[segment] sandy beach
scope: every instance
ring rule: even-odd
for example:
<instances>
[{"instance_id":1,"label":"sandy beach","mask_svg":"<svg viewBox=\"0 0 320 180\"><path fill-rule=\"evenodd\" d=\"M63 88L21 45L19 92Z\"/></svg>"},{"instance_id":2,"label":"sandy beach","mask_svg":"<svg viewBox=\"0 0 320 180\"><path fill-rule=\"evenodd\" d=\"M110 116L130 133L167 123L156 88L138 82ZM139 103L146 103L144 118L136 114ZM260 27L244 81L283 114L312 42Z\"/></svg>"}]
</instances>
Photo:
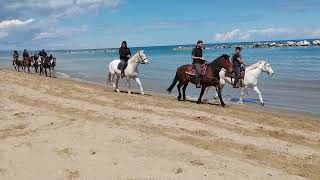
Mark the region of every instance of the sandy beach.
<instances>
[{"instance_id":1,"label":"sandy beach","mask_svg":"<svg viewBox=\"0 0 320 180\"><path fill-rule=\"evenodd\" d=\"M226 108L205 103L198 105L193 102L178 102L174 97L149 94L143 96L135 94L117 93L104 86L69 80L43 77L33 74L20 73L4 68L0 73L0 180L63 180L103 180L107 179L140 180L167 180L234 179L320 179L320 123L319 118L301 114L276 112L260 108L250 108L246 106L230 105Z\"/></svg>"}]
</instances>

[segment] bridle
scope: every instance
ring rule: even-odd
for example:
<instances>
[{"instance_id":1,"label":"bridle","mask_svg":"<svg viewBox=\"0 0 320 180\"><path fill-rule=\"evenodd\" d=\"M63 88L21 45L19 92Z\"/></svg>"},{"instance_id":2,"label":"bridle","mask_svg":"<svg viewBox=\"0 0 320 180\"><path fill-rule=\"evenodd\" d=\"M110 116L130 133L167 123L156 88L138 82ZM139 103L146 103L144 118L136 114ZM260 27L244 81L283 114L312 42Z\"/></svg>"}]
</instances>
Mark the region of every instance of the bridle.
<instances>
[{"instance_id":1,"label":"bridle","mask_svg":"<svg viewBox=\"0 0 320 180\"><path fill-rule=\"evenodd\" d=\"M267 62L266 61L262 61L266 64L263 65L263 68L257 67L257 69L259 69L263 72L264 72L268 71L266 69Z\"/></svg>"},{"instance_id":2,"label":"bridle","mask_svg":"<svg viewBox=\"0 0 320 180\"><path fill-rule=\"evenodd\" d=\"M142 52L139 52L138 55L140 60L142 60L143 62L148 58L145 58L143 59L140 54Z\"/></svg>"}]
</instances>

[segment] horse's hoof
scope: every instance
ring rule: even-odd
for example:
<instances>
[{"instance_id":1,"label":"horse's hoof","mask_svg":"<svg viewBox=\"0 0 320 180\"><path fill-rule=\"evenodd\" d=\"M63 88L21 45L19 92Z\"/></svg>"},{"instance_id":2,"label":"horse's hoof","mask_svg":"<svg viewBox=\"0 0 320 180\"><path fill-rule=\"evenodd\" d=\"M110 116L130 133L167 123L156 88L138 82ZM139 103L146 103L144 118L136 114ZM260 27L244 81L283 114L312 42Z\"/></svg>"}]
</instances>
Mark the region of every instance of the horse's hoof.
<instances>
[{"instance_id":1,"label":"horse's hoof","mask_svg":"<svg viewBox=\"0 0 320 180\"><path fill-rule=\"evenodd\" d=\"M145 95L145 93L143 92L141 92L141 95Z\"/></svg>"},{"instance_id":2,"label":"horse's hoof","mask_svg":"<svg viewBox=\"0 0 320 180\"><path fill-rule=\"evenodd\" d=\"M200 104L201 102L202 101L197 101L197 104Z\"/></svg>"},{"instance_id":3,"label":"horse's hoof","mask_svg":"<svg viewBox=\"0 0 320 180\"><path fill-rule=\"evenodd\" d=\"M186 101L188 99L184 98L183 97L183 101Z\"/></svg>"},{"instance_id":4,"label":"horse's hoof","mask_svg":"<svg viewBox=\"0 0 320 180\"><path fill-rule=\"evenodd\" d=\"M119 93L121 91L118 89L116 89L116 92Z\"/></svg>"},{"instance_id":5,"label":"horse's hoof","mask_svg":"<svg viewBox=\"0 0 320 180\"><path fill-rule=\"evenodd\" d=\"M131 93L132 92L128 91L128 95L131 95Z\"/></svg>"},{"instance_id":6,"label":"horse's hoof","mask_svg":"<svg viewBox=\"0 0 320 180\"><path fill-rule=\"evenodd\" d=\"M222 104L220 105L224 108L226 105L227 104Z\"/></svg>"},{"instance_id":7,"label":"horse's hoof","mask_svg":"<svg viewBox=\"0 0 320 180\"><path fill-rule=\"evenodd\" d=\"M263 106L266 104L263 102L261 102L260 105Z\"/></svg>"},{"instance_id":8,"label":"horse's hoof","mask_svg":"<svg viewBox=\"0 0 320 180\"><path fill-rule=\"evenodd\" d=\"M178 96L177 99L179 101L181 101L181 96Z\"/></svg>"},{"instance_id":9,"label":"horse's hoof","mask_svg":"<svg viewBox=\"0 0 320 180\"><path fill-rule=\"evenodd\" d=\"M243 101L238 101L238 104L243 104Z\"/></svg>"}]
</instances>

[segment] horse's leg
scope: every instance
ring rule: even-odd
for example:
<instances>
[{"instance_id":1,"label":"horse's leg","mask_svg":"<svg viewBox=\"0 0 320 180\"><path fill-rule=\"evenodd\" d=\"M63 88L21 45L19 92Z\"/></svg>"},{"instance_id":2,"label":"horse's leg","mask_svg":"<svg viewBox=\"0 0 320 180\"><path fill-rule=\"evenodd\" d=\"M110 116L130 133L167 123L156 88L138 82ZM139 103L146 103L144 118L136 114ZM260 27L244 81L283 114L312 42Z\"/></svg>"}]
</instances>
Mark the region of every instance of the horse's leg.
<instances>
[{"instance_id":1,"label":"horse's leg","mask_svg":"<svg viewBox=\"0 0 320 180\"><path fill-rule=\"evenodd\" d=\"M204 95L205 93L205 97L204 101L208 101L209 99L209 95L208 95L210 88L209 86L208 89L207 87L205 91Z\"/></svg>"},{"instance_id":2,"label":"horse's leg","mask_svg":"<svg viewBox=\"0 0 320 180\"><path fill-rule=\"evenodd\" d=\"M120 92L119 87L119 83L120 75L117 74L116 77L116 84L115 86L116 92L120 93L118 92Z\"/></svg>"},{"instance_id":3,"label":"horse's leg","mask_svg":"<svg viewBox=\"0 0 320 180\"><path fill-rule=\"evenodd\" d=\"M200 104L201 102L202 97L207 87L203 85L201 90L200 95L198 99L197 104Z\"/></svg>"},{"instance_id":4,"label":"horse's leg","mask_svg":"<svg viewBox=\"0 0 320 180\"><path fill-rule=\"evenodd\" d=\"M47 68L43 68L45 69L45 74L47 78Z\"/></svg>"},{"instance_id":5,"label":"horse's leg","mask_svg":"<svg viewBox=\"0 0 320 180\"><path fill-rule=\"evenodd\" d=\"M221 95L222 89L220 85L220 82L217 86L216 84L216 90L218 94L219 100L220 98L220 102L223 108L224 106L225 108L225 104L222 98L222 93Z\"/></svg>"},{"instance_id":6,"label":"horse's leg","mask_svg":"<svg viewBox=\"0 0 320 180\"><path fill-rule=\"evenodd\" d=\"M177 86L178 92L179 94L177 98L180 102L182 95L181 94L181 90L180 90L183 84L184 83L179 82L179 84Z\"/></svg>"},{"instance_id":7,"label":"horse's leg","mask_svg":"<svg viewBox=\"0 0 320 180\"><path fill-rule=\"evenodd\" d=\"M183 89L183 101L186 101L186 89L189 83L190 82L186 82L183 86L182 91Z\"/></svg>"},{"instance_id":8,"label":"horse's leg","mask_svg":"<svg viewBox=\"0 0 320 180\"><path fill-rule=\"evenodd\" d=\"M137 78L139 77L135 78L135 80L138 84L140 87L141 96L142 95L144 95L144 92L142 84L139 78Z\"/></svg>"},{"instance_id":9,"label":"horse's leg","mask_svg":"<svg viewBox=\"0 0 320 180\"><path fill-rule=\"evenodd\" d=\"M110 80L112 84L113 88L116 88L116 85L114 83L114 78L115 74L111 74Z\"/></svg>"},{"instance_id":10,"label":"horse's leg","mask_svg":"<svg viewBox=\"0 0 320 180\"><path fill-rule=\"evenodd\" d=\"M258 95L260 100L260 105L263 106L264 106L264 102L260 91L259 90L257 86L254 86L253 89Z\"/></svg>"},{"instance_id":11,"label":"horse's leg","mask_svg":"<svg viewBox=\"0 0 320 180\"><path fill-rule=\"evenodd\" d=\"M131 93L131 87L130 78L127 78L128 92L129 96Z\"/></svg>"},{"instance_id":12,"label":"horse's leg","mask_svg":"<svg viewBox=\"0 0 320 180\"><path fill-rule=\"evenodd\" d=\"M242 104L243 104L243 98L244 92L244 88L242 88L240 89L240 93L239 102L237 103Z\"/></svg>"},{"instance_id":13,"label":"horse's leg","mask_svg":"<svg viewBox=\"0 0 320 180\"><path fill-rule=\"evenodd\" d=\"M49 67L50 78L51 76L52 78L51 73L51 67Z\"/></svg>"}]
</instances>

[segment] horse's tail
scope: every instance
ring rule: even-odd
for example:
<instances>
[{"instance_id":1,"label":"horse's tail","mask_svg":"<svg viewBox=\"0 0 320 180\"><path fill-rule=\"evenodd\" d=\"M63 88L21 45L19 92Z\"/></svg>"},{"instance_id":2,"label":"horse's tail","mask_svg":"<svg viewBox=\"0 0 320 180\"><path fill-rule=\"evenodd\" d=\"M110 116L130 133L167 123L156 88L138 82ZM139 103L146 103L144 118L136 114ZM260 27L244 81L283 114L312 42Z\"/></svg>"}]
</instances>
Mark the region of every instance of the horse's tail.
<instances>
[{"instance_id":1,"label":"horse's tail","mask_svg":"<svg viewBox=\"0 0 320 180\"><path fill-rule=\"evenodd\" d=\"M109 72L108 75L108 80L107 80L110 84L111 82L111 72Z\"/></svg>"},{"instance_id":2,"label":"horse's tail","mask_svg":"<svg viewBox=\"0 0 320 180\"><path fill-rule=\"evenodd\" d=\"M178 82L178 78L177 74L176 74L174 79L172 83L168 89L167 90L168 93L171 93L172 90L177 83Z\"/></svg>"}]
</instances>

